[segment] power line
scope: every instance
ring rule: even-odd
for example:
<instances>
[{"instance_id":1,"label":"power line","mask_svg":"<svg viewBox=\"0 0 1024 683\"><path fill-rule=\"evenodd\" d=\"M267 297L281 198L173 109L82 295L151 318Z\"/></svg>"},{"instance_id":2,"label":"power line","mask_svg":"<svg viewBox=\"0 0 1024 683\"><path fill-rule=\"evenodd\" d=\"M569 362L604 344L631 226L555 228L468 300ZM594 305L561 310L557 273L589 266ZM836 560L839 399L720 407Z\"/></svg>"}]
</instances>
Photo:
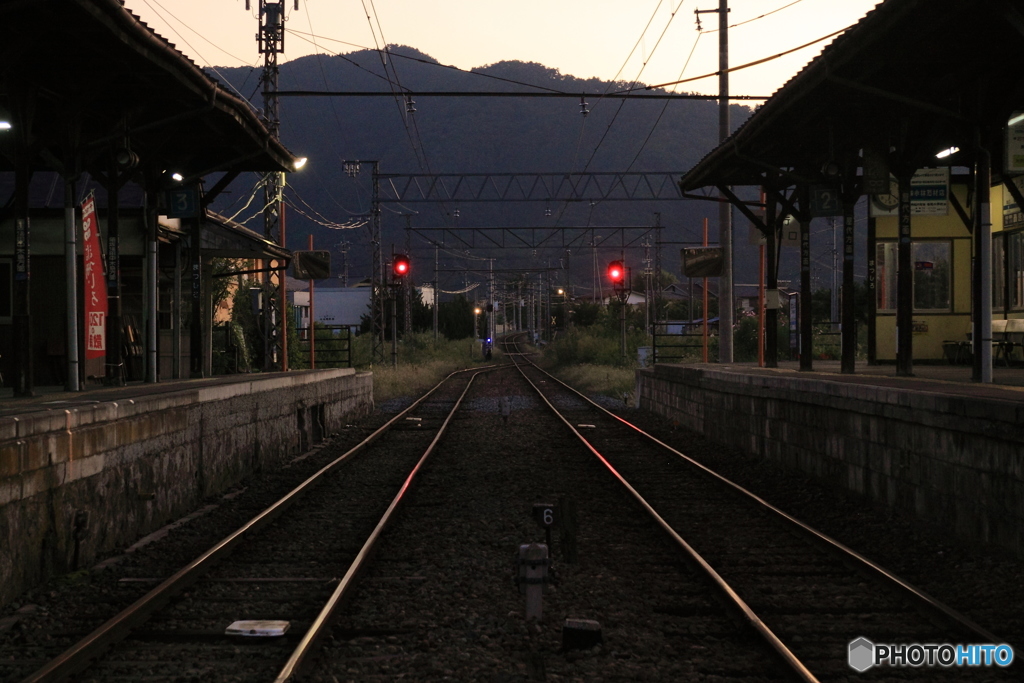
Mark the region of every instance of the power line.
<instances>
[{"instance_id":1,"label":"power line","mask_svg":"<svg viewBox=\"0 0 1024 683\"><path fill-rule=\"evenodd\" d=\"M736 27L745 25L759 20L788 8L799 3L803 0L796 0L774 10L750 19L730 25L727 28L731 29ZM719 32L720 29L713 29L699 32L710 34Z\"/></svg>"},{"instance_id":2,"label":"power line","mask_svg":"<svg viewBox=\"0 0 1024 683\"><path fill-rule=\"evenodd\" d=\"M178 31L150 4L150 0L142 0L158 17L160 17L168 26L196 55L201 60L205 62L210 62ZM183 26L208 43L238 61L245 63L246 61L239 58L227 52L200 34L167 10L155 0L152 1L154 3ZM207 67L219 76L221 81L232 90L256 111L258 111L254 104L236 88L214 67Z\"/></svg>"},{"instance_id":3,"label":"power line","mask_svg":"<svg viewBox=\"0 0 1024 683\"><path fill-rule=\"evenodd\" d=\"M586 172L606 138L625 104L626 98L623 98L618 109L608 124L604 133L598 142L584 167L582 172ZM658 39L651 51L651 58L657 49L672 23L678 11L686 0L680 0L674 11L671 13L670 17ZM635 86L647 65L649 61L650 56L647 61L644 61L631 87Z\"/></svg>"},{"instance_id":4,"label":"power line","mask_svg":"<svg viewBox=\"0 0 1024 683\"><path fill-rule=\"evenodd\" d=\"M629 171L637 161L656 130L668 107L668 102L666 102L637 153L627 167L625 171ZM692 58L700 39L701 34L699 32L696 40L695 40L690 53L680 72L680 76L684 73Z\"/></svg>"},{"instance_id":5,"label":"power line","mask_svg":"<svg viewBox=\"0 0 1024 683\"><path fill-rule=\"evenodd\" d=\"M392 58L405 59L427 65L456 71L462 73L537 89L561 92L554 89L538 85L484 73L478 71L462 69L453 65L445 65L438 62L410 56L388 50L386 45L383 53ZM372 48L323 36L316 36L320 39L335 42L364 50L380 52L380 48ZM299 34L299 32L289 29L289 32ZM356 62L352 61L354 65L359 66ZM338 53L332 53L340 56Z\"/></svg>"},{"instance_id":6,"label":"power line","mask_svg":"<svg viewBox=\"0 0 1024 683\"><path fill-rule=\"evenodd\" d=\"M317 50L321 49L333 56L338 57L359 69L366 72L375 77L385 81L389 80L385 77L361 65L357 62L340 53L330 50L325 47L320 47L315 41L305 37L308 34L290 29L286 29L288 33L292 34L301 39L315 46ZM313 36L322 40L326 39L321 36ZM363 48L369 51L374 51L374 48Z\"/></svg>"},{"instance_id":7,"label":"power line","mask_svg":"<svg viewBox=\"0 0 1024 683\"><path fill-rule=\"evenodd\" d=\"M727 69L726 73L734 72L774 60L795 52L843 33L853 27L853 24L844 28L794 48L765 58ZM720 75L722 71L718 71L695 77L661 84L647 86L643 89L649 90L690 82Z\"/></svg>"}]
</instances>

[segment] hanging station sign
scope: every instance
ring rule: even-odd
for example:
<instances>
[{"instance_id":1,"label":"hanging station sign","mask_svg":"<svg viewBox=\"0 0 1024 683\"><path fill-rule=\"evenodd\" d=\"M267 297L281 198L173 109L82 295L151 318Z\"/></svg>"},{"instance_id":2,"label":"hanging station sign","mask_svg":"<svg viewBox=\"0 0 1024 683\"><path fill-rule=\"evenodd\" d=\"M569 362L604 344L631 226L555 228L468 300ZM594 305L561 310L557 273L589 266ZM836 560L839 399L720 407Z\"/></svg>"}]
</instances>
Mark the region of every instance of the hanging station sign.
<instances>
[{"instance_id":1,"label":"hanging station sign","mask_svg":"<svg viewBox=\"0 0 1024 683\"><path fill-rule=\"evenodd\" d=\"M104 356L106 352L106 319L108 311L107 285L103 275L103 253L100 246L98 224L95 208L95 197L91 193L82 205L84 293L85 331L86 336L85 355L86 359L92 359Z\"/></svg>"},{"instance_id":2,"label":"hanging station sign","mask_svg":"<svg viewBox=\"0 0 1024 683\"><path fill-rule=\"evenodd\" d=\"M1006 147L1005 151L1006 169L1007 173L1024 173L1024 111L1015 111L1008 121L1006 131Z\"/></svg>"},{"instance_id":3,"label":"hanging station sign","mask_svg":"<svg viewBox=\"0 0 1024 683\"><path fill-rule=\"evenodd\" d=\"M1003 191L1003 230L1007 230L1024 226L1024 214L1009 191ZM1021 192L1024 193L1024 176L1013 178L1012 181Z\"/></svg>"}]
</instances>

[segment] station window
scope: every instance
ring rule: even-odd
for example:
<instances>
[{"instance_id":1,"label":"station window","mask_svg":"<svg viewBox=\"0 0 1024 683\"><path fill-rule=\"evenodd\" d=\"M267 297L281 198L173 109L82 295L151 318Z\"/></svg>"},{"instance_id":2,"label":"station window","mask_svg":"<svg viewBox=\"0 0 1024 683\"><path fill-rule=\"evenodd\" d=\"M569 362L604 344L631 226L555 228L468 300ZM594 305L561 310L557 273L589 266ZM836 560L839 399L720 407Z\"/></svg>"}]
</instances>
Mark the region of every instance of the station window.
<instances>
[{"instance_id":1,"label":"station window","mask_svg":"<svg viewBox=\"0 0 1024 683\"><path fill-rule=\"evenodd\" d=\"M1009 309L1014 310L1024 310L1024 231L1018 231L1005 235L1005 247L1007 254L1007 276L1009 280Z\"/></svg>"},{"instance_id":2,"label":"station window","mask_svg":"<svg viewBox=\"0 0 1024 683\"><path fill-rule=\"evenodd\" d=\"M993 234L992 241L992 281L993 285L992 304L994 311L1000 311L1004 309L1006 300L1005 295L1006 272L1005 261L1005 233Z\"/></svg>"},{"instance_id":3,"label":"station window","mask_svg":"<svg viewBox=\"0 0 1024 683\"><path fill-rule=\"evenodd\" d=\"M13 306L13 266L12 259L8 258L0 259L0 324L11 324L12 320Z\"/></svg>"},{"instance_id":4,"label":"station window","mask_svg":"<svg viewBox=\"0 0 1024 683\"><path fill-rule=\"evenodd\" d=\"M911 244L911 257L913 270L913 299L915 312L948 312L951 308L952 266L952 244L948 241L918 241ZM897 282L898 244L894 242L878 242L876 249L876 266L878 275L877 308L879 312L895 312L897 305Z\"/></svg>"}]
</instances>

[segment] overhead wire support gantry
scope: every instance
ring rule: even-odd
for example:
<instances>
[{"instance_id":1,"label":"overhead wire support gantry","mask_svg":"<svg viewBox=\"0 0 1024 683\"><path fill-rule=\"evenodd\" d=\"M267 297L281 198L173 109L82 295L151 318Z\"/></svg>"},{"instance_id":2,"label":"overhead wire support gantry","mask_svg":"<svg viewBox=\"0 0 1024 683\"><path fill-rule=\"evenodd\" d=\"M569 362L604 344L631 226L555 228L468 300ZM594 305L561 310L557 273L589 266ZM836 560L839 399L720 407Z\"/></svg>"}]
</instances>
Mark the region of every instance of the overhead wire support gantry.
<instances>
[{"instance_id":1,"label":"overhead wire support gantry","mask_svg":"<svg viewBox=\"0 0 1024 683\"><path fill-rule=\"evenodd\" d=\"M676 171L628 172L482 173L473 174L453 173L386 174L380 176L385 192L379 201L387 203L460 202L593 202L618 201L675 201L685 199L678 187L678 180L686 172Z\"/></svg>"},{"instance_id":2,"label":"overhead wire support gantry","mask_svg":"<svg viewBox=\"0 0 1024 683\"><path fill-rule=\"evenodd\" d=\"M286 0L258 0L259 28L257 35L259 53L264 56L264 68L261 78L264 109L263 113L270 137L280 140L279 87L278 55L284 52L285 12ZM273 339L272 328L274 324L270 302L271 295L270 290L264 293L264 339L263 370L269 370L276 365L282 370L287 370L287 298L285 284L285 273L281 271L276 294L279 301L277 340ZM280 172L269 172L264 179L264 237L286 248L283 215L283 194L285 175ZM251 10L250 0L246 0L245 9ZM298 10L298 0L294 0L294 7ZM268 276L267 283L272 283Z\"/></svg>"}]
</instances>

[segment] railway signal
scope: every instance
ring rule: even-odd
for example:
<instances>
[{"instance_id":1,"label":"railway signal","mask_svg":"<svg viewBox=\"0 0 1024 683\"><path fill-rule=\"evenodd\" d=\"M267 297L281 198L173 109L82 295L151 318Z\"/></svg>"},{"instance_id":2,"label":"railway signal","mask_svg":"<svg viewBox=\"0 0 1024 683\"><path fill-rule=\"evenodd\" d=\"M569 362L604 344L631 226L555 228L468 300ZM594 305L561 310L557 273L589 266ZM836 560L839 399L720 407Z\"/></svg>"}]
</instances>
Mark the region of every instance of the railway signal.
<instances>
[{"instance_id":1,"label":"railway signal","mask_svg":"<svg viewBox=\"0 0 1024 683\"><path fill-rule=\"evenodd\" d=\"M625 274L625 268L622 261L618 260L609 263L607 271L607 275L610 281L615 285L620 285L624 282Z\"/></svg>"},{"instance_id":2,"label":"railway signal","mask_svg":"<svg viewBox=\"0 0 1024 683\"><path fill-rule=\"evenodd\" d=\"M401 279L408 275L411 269L410 261L407 255L399 254L395 254L393 258L393 273L396 279Z\"/></svg>"}]
</instances>

